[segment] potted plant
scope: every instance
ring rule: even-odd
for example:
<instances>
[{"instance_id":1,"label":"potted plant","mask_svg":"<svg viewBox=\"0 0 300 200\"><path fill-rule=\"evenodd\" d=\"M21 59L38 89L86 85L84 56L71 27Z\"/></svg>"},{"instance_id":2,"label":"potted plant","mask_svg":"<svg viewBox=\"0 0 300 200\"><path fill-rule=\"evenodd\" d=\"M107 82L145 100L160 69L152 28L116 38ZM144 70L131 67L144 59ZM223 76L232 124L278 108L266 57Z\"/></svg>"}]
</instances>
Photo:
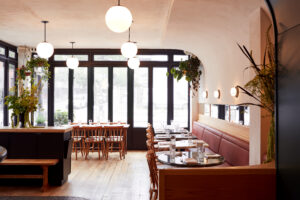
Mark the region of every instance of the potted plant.
<instances>
[{"instance_id":1,"label":"potted plant","mask_svg":"<svg viewBox=\"0 0 300 200\"><path fill-rule=\"evenodd\" d=\"M188 60L182 61L180 63L178 68L172 68L170 71L173 76L177 81L181 80L182 77L185 77L185 80L190 83L194 92L193 93L198 91L199 86L200 82L199 83L201 74L202 73L200 69L200 61L197 56L193 55L191 56L190 56ZM169 76L169 74L167 71L167 76Z\"/></svg>"},{"instance_id":2,"label":"potted plant","mask_svg":"<svg viewBox=\"0 0 300 200\"><path fill-rule=\"evenodd\" d=\"M48 80L50 76L49 68L50 66L47 60L42 58L32 58L31 60L27 61L26 66L23 66L17 69L17 73L16 80L17 85L9 89L13 91L14 95L9 95L5 97L5 104L13 111L11 116L12 122L14 117L17 119L17 123L12 123L12 127L19 127L19 123L21 120L21 127L32 127L29 115L37 110L39 106L38 101L39 103L39 96L42 90L43 86L42 81L44 80ZM39 66L42 70L41 71L40 79L36 81L37 77L35 71Z\"/></svg>"},{"instance_id":3,"label":"potted plant","mask_svg":"<svg viewBox=\"0 0 300 200\"><path fill-rule=\"evenodd\" d=\"M256 101L258 103L244 103L239 105L253 105L258 106L266 110L270 114L271 118L271 125L269 130L268 139L267 158L266 162L269 162L273 160L275 156L275 126L274 115L275 83L275 71L276 67L275 56L275 50L274 46L271 41L269 34L270 27L267 33L267 45L264 54L263 64L257 64L254 59L251 51L249 52L247 48L243 46L238 45L244 55L247 57L251 64L251 65L245 69L250 69L255 72L255 76L253 79L246 83L244 87L240 86L236 86L244 93Z\"/></svg>"}]
</instances>

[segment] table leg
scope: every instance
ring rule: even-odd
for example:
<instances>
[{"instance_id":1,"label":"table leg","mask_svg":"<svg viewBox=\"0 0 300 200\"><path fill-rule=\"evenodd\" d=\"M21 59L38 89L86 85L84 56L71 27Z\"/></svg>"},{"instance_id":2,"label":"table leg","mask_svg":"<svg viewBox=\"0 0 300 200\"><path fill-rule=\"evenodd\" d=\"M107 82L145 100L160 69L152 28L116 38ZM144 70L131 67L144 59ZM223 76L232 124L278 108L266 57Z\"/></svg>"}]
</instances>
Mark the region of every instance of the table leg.
<instances>
[{"instance_id":1,"label":"table leg","mask_svg":"<svg viewBox=\"0 0 300 200\"><path fill-rule=\"evenodd\" d=\"M43 181L42 192L45 192L47 190L48 186L48 166L42 166L43 172Z\"/></svg>"}]
</instances>

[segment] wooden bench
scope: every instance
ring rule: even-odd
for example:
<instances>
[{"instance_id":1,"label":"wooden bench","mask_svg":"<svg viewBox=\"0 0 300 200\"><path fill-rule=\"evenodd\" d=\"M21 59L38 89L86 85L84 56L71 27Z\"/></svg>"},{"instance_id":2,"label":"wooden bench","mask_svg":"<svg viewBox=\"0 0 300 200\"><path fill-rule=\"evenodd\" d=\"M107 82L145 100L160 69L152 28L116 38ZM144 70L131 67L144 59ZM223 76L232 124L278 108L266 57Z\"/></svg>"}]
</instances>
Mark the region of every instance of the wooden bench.
<instances>
[{"instance_id":1,"label":"wooden bench","mask_svg":"<svg viewBox=\"0 0 300 200\"><path fill-rule=\"evenodd\" d=\"M13 166L41 166L43 170L43 174L42 175L36 174L32 175L14 174L8 175L0 174L0 178L5 179L19 179L17 178L26 179L43 179L43 183L42 190L43 192L47 190L48 184L48 167L51 166L55 165L57 164L59 160L57 159L7 159L0 163L0 165Z\"/></svg>"}]
</instances>

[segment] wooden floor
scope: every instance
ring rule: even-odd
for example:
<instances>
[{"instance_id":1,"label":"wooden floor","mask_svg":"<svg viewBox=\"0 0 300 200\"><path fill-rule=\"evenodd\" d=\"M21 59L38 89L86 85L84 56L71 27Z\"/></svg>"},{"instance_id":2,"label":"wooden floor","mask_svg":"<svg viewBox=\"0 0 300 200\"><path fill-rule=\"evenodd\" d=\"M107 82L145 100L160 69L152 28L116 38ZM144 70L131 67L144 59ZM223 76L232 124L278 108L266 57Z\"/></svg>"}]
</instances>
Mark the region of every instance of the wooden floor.
<instances>
[{"instance_id":1,"label":"wooden floor","mask_svg":"<svg viewBox=\"0 0 300 200\"><path fill-rule=\"evenodd\" d=\"M146 159L145 157L146 153L145 151L128 151L125 159L120 161L118 153L110 153L108 162L102 158L99 162L97 152L90 154L90 160L85 160L79 156L77 161L74 155L72 155L72 171L67 182L63 186L57 187L50 187L47 192L41 193L39 187L22 187L0 187L0 196L67 196L82 197L93 200L143 200L149 199L149 172Z\"/></svg>"}]
</instances>

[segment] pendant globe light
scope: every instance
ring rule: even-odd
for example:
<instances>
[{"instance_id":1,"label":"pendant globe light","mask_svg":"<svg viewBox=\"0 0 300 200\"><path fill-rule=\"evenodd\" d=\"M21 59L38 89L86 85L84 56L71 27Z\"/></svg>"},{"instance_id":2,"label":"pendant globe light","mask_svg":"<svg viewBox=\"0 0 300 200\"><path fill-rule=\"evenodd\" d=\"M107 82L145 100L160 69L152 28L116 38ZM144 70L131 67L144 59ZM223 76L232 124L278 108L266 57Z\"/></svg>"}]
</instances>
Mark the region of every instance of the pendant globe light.
<instances>
[{"instance_id":1,"label":"pendant globe light","mask_svg":"<svg viewBox=\"0 0 300 200\"><path fill-rule=\"evenodd\" d=\"M54 51L53 45L52 44L47 42L46 39L46 24L50 22L47 21L42 21L43 24L44 22L44 42L39 43L36 48L38 56L41 58L43 58L47 59L53 55Z\"/></svg>"},{"instance_id":2,"label":"pendant globe light","mask_svg":"<svg viewBox=\"0 0 300 200\"><path fill-rule=\"evenodd\" d=\"M129 58L129 59L127 63L128 63L128 67L131 69L138 69L140 65L140 61L139 58L135 57L131 57L133 58Z\"/></svg>"},{"instance_id":3,"label":"pendant globe light","mask_svg":"<svg viewBox=\"0 0 300 200\"><path fill-rule=\"evenodd\" d=\"M128 42L123 43L121 47L121 52L123 56L127 58L131 58L137 55L138 50L137 46L135 42L131 42L130 39L130 27L129 29L129 37Z\"/></svg>"},{"instance_id":4,"label":"pendant globe light","mask_svg":"<svg viewBox=\"0 0 300 200\"><path fill-rule=\"evenodd\" d=\"M120 0L118 0L118 5L110 8L109 9L106 14L105 19L107 25L110 30L117 33L121 33L126 31L131 26L132 22L132 15L129 9L125 7L120 5Z\"/></svg>"},{"instance_id":5,"label":"pendant globe light","mask_svg":"<svg viewBox=\"0 0 300 200\"><path fill-rule=\"evenodd\" d=\"M77 69L79 65L79 61L78 58L74 57L74 55L72 55L72 57L67 58L66 64L69 69ZM73 46L75 42L70 42L72 44L72 48L73 50Z\"/></svg>"}]
</instances>

